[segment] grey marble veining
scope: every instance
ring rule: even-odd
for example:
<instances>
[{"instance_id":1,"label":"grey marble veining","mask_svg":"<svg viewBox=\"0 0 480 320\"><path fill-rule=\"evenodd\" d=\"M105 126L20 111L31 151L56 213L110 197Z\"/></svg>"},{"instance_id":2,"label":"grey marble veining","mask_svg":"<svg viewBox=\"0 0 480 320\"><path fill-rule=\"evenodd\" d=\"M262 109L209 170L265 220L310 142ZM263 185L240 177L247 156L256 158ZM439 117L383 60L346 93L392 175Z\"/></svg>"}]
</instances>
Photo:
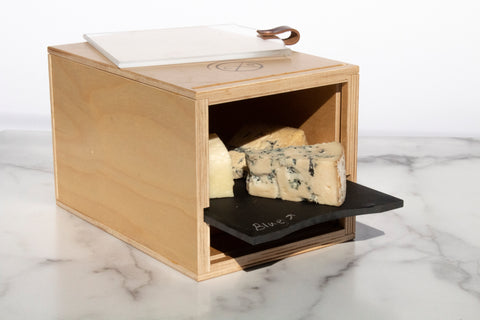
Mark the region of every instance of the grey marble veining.
<instances>
[{"instance_id":1,"label":"grey marble veining","mask_svg":"<svg viewBox=\"0 0 480 320\"><path fill-rule=\"evenodd\" d=\"M356 240L283 260L264 267L235 273L200 283L194 281L56 206L54 194L51 136L48 132L0 132L0 319L300 319L480 319L480 211L476 204L480 191L475 185L480 179L480 139L434 138L359 138L358 182L404 199L406 207L389 212L358 217Z\"/></svg>"}]
</instances>

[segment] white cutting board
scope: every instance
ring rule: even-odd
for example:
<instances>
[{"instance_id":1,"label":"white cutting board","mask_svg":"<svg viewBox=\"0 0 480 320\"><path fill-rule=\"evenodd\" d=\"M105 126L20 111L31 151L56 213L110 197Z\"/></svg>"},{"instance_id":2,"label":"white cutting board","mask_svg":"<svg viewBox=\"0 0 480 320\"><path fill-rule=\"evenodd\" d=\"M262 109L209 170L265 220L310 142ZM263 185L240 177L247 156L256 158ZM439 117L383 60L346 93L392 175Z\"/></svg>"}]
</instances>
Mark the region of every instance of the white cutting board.
<instances>
[{"instance_id":1,"label":"white cutting board","mask_svg":"<svg viewBox=\"0 0 480 320\"><path fill-rule=\"evenodd\" d=\"M280 39L271 39L265 40L258 37L255 29L234 25L217 25L215 26L207 26L120 32L92 34L85 34L84 38L93 46L120 68L148 66L222 60L240 59L273 56L288 56L291 52Z\"/></svg>"}]
</instances>

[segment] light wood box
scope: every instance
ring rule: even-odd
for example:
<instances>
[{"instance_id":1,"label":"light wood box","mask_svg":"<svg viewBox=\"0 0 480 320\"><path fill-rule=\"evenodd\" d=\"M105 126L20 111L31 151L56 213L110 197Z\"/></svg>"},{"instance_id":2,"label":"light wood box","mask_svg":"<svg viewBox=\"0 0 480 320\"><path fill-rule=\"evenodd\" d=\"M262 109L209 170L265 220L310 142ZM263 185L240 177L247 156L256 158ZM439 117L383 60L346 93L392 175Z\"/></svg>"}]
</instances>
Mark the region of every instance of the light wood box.
<instances>
[{"instance_id":1,"label":"light wood box","mask_svg":"<svg viewBox=\"0 0 480 320\"><path fill-rule=\"evenodd\" d=\"M358 66L295 52L289 57L119 69L86 42L48 47L49 59L56 195L57 204L62 207L198 281L349 240L355 237L355 218L351 217L320 225L267 245L251 246L207 225L204 221L204 208L209 207L208 174L208 133L214 132L228 139L245 122L268 122L302 128L311 144L338 140L345 147L347 176L351 181L356 181L357 154Z\"/></svg>"}]
</instances>

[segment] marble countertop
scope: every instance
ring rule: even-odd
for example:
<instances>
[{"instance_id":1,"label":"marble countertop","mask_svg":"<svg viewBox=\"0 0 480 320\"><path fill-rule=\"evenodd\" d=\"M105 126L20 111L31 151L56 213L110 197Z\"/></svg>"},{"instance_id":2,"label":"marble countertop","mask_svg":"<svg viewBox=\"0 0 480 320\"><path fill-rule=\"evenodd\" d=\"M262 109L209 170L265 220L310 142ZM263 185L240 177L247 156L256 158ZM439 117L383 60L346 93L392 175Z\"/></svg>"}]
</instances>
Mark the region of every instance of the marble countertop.
<instances>
[{"instance_id":1,"label":"marble countertop","mask_svg":"<svg viewBox=\"0 0 480 320\"><path fill-rule=\"evenodd\" d=\"M389 212L358 217L356 240L282 260L274 264L250 271L243 271L198 283L60 208L55 205L51 137L50 132L26 132L0 131L0 318L7 319L330 319L480 319L480 212L475 203L480 195L476 182L480 180L480 139L428 138L359 138L358 182L401 198L405 201L405 207Z\"/></svg>"}]
</instances>

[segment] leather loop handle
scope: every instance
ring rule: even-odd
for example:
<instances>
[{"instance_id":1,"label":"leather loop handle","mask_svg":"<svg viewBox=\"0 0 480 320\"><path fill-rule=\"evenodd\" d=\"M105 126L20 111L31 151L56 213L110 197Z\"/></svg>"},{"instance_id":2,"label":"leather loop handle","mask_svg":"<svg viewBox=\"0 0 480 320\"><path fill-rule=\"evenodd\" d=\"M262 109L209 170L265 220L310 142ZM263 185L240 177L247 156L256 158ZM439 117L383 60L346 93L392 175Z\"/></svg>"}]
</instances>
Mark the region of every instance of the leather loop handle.
<instances>
[{"instance_id":1,"label":"leather loop handle","mask_svg":"<svg viewBox=\"0 0 480 320\"><path fill-rule=\"evenodd\" d=\"M300 34L298 30L295 29L288 26L280 26L275 28L266 30L257 30L258 36L262 38L263 39L281 39L285 44L286 45L292 45L298 42L300 38ZM290 32L290 36L288 38L282 39L280 38L275 35L283 33L285 32Z\"/></svg>"}]
</instances>

